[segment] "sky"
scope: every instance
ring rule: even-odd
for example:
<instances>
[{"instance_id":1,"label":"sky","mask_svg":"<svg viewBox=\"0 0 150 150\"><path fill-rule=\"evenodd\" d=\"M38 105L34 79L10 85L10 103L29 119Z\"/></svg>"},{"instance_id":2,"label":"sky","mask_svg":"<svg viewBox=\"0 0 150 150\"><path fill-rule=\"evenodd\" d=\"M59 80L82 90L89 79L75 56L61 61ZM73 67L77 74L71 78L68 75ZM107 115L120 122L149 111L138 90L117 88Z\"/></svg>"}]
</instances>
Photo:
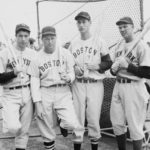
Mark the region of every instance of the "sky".
<instances>
[{"instance_id":1,"label":"sky","mask_svg":"<svg viewBox=\"0 0 150 150\"><path fill-rule=\"evenodd\" d=\"M32 32L31 33L31 37L36 38L37 38L37 26L36 5L36 0L0 0L0 22L9 38L15 38L15 34L14 33L16 24L23 23L25 23L30 26ZM103 11L108 7L104 7L99 10L99 4L101 3L95 3L90 4L95 6L93 10L91 10L91 6L86 6L82 6L83 4L84 3L80 4L63 3L49 2L44 2L46 3L41 3L39 7L40 13L40 26L42 27L48 25L52 25L65 16L80 7L83 7L79 10L85 9L86 11L90 10L90 14L91 12L93 18L97 16L97 12L100 10L104 17ZM75 22L69 21L73 20L74 14L71 16L71 19L67 21L66 20L66 24L60 23L57 27L61 37L65 41L66 39L66 41L72 38L78 34L78 30L74 27L76 26ZM144 20L147 20L150 16L150 0L144 0ZM145 41L150 41L150 30L149 32L145 37ZM3 41L4 39L2 34L0 30L0 41ZM134 1L132 0L121 0L124 1ZM97 23L101 21L97 19ZM96 28L96 24L94 27Z\"/></svg>"}]
</instances>

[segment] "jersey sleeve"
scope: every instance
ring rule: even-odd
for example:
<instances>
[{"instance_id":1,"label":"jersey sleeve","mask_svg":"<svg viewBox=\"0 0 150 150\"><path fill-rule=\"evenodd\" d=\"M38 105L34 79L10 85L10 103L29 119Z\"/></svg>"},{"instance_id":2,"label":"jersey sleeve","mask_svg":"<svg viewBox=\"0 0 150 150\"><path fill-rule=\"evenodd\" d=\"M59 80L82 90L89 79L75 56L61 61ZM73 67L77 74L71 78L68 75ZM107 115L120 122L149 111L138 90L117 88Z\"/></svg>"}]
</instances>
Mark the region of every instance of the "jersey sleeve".
<instances>
[{"instance_id":1,"label":"jersey sleeve","mask_svg":"<svg viewBox=\"0 0 150 150\"><path fill-rule=\"evenodd\" d=\"M66 53L67 58L66 56L67 66L67 73L70 77L72 83L73 82L75 78L75 74L74 69L75 62L73 57L70 51L67 50Z\"/></svg>"},{"instance_id":2,"label":"jersey sleeve","mask_svg":"<svg viewBox=\"0 0 150 150\"><path fill-rule=\"evenodd\" d=\"M143 41L139 43L138 48L138 53L139 57L138 55L139 61L139 66L150 66L150 47L148 47L148 45Z\"/></svg>"},{"instance_id":3,"label":"jersey sleeve","mask_svg":"<svg viewBox=\"0 0 150 150\"><path fill-rule=\"evenodd\" d=\"M40 77L40 73L39 66L38 57L34 58L36 59L31 60L30 66L28 67L27 74L31 75L31 76L39 78Z\"/></svg>"}]
</instances>

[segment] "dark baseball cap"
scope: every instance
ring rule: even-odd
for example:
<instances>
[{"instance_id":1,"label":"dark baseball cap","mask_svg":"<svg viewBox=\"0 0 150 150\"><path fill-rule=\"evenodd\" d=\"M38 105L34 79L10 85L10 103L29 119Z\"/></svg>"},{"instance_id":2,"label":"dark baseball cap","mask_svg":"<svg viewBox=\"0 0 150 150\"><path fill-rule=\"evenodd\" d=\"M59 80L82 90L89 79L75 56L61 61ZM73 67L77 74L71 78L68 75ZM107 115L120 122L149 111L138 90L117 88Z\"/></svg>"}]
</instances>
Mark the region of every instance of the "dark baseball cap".
<instances>
[{"instance_id":1,"label":"dark baseball cap","mask_svg":"<svg viewBox=\"0 0 150 150\"><path fill-rule=\"evenodd\" d=\"M117 20L116 25L127 24L132 24L133 25L134 24L132 19L129 17L125 17L121 18L118 22Z\"/></svg>"},{"instance_id":2,"label":"dark baseball cap","mask_svg":"<svg viewBox=\"0 0 150 150\"><path fill-rule=\"evenodd\" d=\"M89 20L91 20L91 18L89 14L87 13L89 12L82 12L84 11L81 12L78 14L77 15L75 18L75 20L79 20L77 19L82 18Z\"/></svg>"},{"instance_id":3,"label":"dark baseball cap","mask_svg":"<svg viewBox=\"0 0 150 150\"><path fill-rule=\"evenodd\" d=\"M41 34L43 35L41 36L46 35L56 35L56 31L54 27L50 26L47 26L43 28Z\"/></svg>"},{"instance_id":4,"label":"dark baseball cap","mask_svg":"<svg viewBox=\"0 0 150 150\"><path fill-rule=\"evenodd\" d=\"M16 31L15 29L16 33L21 30L25 30L29 32L30 32L30 30L29 26L23 23L21 24L16 25Z\"/></svg>"}]
</instances>

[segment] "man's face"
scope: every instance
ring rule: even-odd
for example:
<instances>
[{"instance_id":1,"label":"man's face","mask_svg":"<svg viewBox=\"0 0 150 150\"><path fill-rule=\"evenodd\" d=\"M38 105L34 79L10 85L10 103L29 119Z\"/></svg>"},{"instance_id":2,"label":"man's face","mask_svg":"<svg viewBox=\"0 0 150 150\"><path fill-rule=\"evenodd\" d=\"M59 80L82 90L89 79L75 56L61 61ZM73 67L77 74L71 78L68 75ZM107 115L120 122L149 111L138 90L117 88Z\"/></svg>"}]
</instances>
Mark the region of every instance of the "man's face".
<instances>
[{"instance_id":1,"label":"man's face","mask_svg":"<svg viewBox=\"0 0 150 150\"><path fill-rule=\"evenodd\" d=\"M42 40L45 48L51 50L49 51L54 51L56 43L56 35L46 35L42 37Z\"/></svg>"},{"instance_id":2,"label":"man's face","mask_svg":"<svg viewBox=\"0 0 150 150\"><path fill-rule=\"evenodd\" d=\"M89 31L91 25L91 21L88 20L84 18L80 18L77 20L77 24L78 30L81 32L79 33L84 33Z\"/></svg>"},{"instance_id":3,"label":"man's face","mask_svg":"<svg viewBox=\"0 0 150 150\"><path fill-rule=\"evenodd\" d=\"M121 24L118 26L119 28L120 33L124 39L126 39L132 36L133 34L133 32L134 28L132 24Z\"/></svg>"},{"instance_id":4,"label":"man's face","mask_svg":"<svg viewBox=\"0 0 150 150\"><path fill-rule=\"evenodd\" d=\"M29 40L29 36L30 36L29 32L23 31L19 31L16 35L16 41L18 46L22 48L25 48L27 45Z\"/></svg>"}]
</instances>

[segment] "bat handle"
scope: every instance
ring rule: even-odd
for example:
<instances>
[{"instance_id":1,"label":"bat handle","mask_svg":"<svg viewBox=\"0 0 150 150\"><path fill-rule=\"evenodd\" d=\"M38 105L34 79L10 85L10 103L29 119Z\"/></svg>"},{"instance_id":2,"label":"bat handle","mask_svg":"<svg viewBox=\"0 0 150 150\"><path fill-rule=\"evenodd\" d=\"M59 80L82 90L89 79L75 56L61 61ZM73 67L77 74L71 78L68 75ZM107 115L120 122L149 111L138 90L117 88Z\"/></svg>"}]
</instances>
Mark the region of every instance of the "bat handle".
<instances>
[{"instance_id":1,"label":"bat handle","mask_svg":"<svg viewBox=\"0 0 150 150\"><path fill-rule=\"evenodd\" d=\"M21 79L25 78L24 77L23 73L22 72L19 74Z\"/></svg>"},{"instance_id":2,"label":"bat handle","mask_svg":"<svg viewBox=\"0 0 150 150\"><path fill-rule=\"evenodd\" d=\"M89 70L87 68L87 64L84 64L84 77L87 78L88 78Z\"/></svg>"}]
</instances>

